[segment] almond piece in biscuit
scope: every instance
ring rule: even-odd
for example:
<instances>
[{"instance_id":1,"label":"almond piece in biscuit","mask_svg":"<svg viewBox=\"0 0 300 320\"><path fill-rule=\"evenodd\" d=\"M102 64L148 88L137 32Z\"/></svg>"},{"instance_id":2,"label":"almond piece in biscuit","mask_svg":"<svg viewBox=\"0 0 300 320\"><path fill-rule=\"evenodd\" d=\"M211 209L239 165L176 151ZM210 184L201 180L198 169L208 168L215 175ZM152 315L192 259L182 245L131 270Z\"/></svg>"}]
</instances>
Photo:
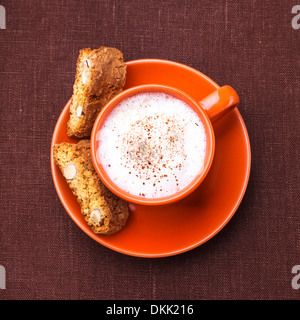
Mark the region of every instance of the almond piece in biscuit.
<instances>
[{"instance_id":1,"label":"almond piece in biscuit","mask_svg":"<svg viewBox=\"0 0 300 320\"><path fill-rule=\"evenodd\" d=\"M70 180L74 179L77 173L76 165L75 164L71 162L72 163L68 163L63 169L63 173L64 177L68 180Z\"/></svg>"},{"instance_id":2,"label":"almond piece in biscuit","mask_svg":"<svg viewBox=\"0 0 300 320\"><path fill-rule=\"evenodd\" d=\"M76 116L79 118L82 114L82 106L78 106L76 112Z\"/></svg>"},{"instance_id":3,"label":"almond piece in biscuit","mask_svg":"<svg viewBox=\"0 0 300 320\"><path fill-rule=\"evenodd\" d=\"M102 218L102 214L100 209L98 208L96 209L95 209L91 212L90 217L90 219L93 223L98 224L99 224Z\"/></svg>"}]
</instances>

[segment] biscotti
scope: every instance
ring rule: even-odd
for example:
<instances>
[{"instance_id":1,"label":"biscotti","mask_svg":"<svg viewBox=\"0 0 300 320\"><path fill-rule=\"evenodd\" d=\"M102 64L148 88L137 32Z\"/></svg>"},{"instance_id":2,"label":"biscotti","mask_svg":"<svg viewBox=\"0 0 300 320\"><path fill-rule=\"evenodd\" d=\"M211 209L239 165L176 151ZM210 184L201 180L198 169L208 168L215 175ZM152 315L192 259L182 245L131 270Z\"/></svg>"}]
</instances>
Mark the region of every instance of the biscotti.
<instances>
[{"instance_id":1,"label":"biscotti","mask_svg":"<svg viewBox=\"0 0 300 320\"><path fill-rule=\"evenodd\" d=\"M111 48L102 46L98 49L93 50L86 48L81 50L77 62L75 82L73 88L72 103L70 109L70 118L67 125L67 133L69 137L85 138L90 136L93 125L98 114L106 103L122 90L125 84L127 67L123 59L123 55L121 51L115 48Z\"/></svg>"},{"instance_id":2,"label":"biscotti","mask_svg":"<svg viewBox=\"0 0 300 320\"><path fill-rule=\"evenodd\" d=\"M90 140L82 140L76 144L64 143L54 145L53 150L53 155L56 163L60 169L68 184L76 198L81 208L81 211L87 223L95 233L100 234L110 235L115 233L122 229L125 225L129 214L127 202L121 199L107 189L97 175L92 163L90 151Z\"/></svg>"}]
</instances>

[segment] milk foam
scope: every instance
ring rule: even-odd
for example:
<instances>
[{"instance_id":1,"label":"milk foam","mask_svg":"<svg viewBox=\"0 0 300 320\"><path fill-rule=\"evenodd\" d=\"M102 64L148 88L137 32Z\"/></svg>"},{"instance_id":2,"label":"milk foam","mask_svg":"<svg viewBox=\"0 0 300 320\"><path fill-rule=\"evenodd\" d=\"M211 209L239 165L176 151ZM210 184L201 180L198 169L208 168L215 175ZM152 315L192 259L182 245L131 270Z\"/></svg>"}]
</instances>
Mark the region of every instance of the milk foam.
<instances>
[{"instance_id":1,"label":"milk foam","mask_svg":"<svg viewBox=\"0 0 300 320\"><path fill-rule=\"evenodd\" d=\"M122 189L133 195L149 198L158 198L174 194L188 185L203 169L206 150L206 136L204 127L198 115L184 102L168 94L157 92L149 92L135 95L124 100L111 112L97 136L98 144L98 156L105 170L112 181Z\"/></svg>"}]
</instances>

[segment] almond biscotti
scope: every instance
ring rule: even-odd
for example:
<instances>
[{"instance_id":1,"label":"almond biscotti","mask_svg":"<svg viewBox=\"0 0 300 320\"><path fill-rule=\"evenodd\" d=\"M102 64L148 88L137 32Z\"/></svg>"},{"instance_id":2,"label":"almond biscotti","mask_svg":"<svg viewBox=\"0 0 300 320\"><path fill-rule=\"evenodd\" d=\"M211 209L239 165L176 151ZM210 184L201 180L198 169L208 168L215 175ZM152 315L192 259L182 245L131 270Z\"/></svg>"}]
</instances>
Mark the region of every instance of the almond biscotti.
<instances>
[{"instance_id":1,"label":"almond biscotti","mask_svg":"<svg viewBox=\"0 0 300 320\"><path fill-rule=\"evenodd\" d=\"M60 169L77 200L81 208L81 211L87 223L95 233L109 235L116 233L123 228L127 220L129 212L127 203L108 190L100 180L96 173L92 163L90 151L90 140L82 140L76 144L64 143L54 145L53 151L53 155L56 163Z\"/></svg>"},{"instance_id":2,"label":"almond biscotti","mask_svg":"<svg viewBox=\"0 0 300 320\"><path fill-rule=\"evenodd\" d=\"M73 89L72 103L70 109L70 118L67 125L67 134L71 137L84 138L90 136L93 125L98 114L106 103L122 90L125 84L127 67L124 61L122 52L115 48L105 47L103 46L98 49L93 50L86 48L81 50L77 61L77 65L75 81Z\"/></svg>"}]
</instances>

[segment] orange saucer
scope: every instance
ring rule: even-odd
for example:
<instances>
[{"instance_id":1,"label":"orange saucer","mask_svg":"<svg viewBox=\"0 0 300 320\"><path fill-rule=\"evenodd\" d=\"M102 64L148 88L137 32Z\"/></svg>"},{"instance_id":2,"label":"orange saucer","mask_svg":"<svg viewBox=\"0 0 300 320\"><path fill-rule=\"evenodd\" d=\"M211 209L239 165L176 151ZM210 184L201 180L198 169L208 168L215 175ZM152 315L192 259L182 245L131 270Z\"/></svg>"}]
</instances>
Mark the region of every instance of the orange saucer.
<instances>
[{"instance_id":1,"label":"orange saucer","mask_svg":"<svg viewBox=\"0 0 300 320\"><path fill-rule=\"evenodd\" d=\"M165 257L185 252L202 244L218 233L233 216L242 200L249 180L251 157L250 145L247 130L239 111L236 109L213 124L216 142L215 156L209 173L198 189L185 199L172 205L156 206L146 206L130 204L130 216L124 229L112 236L102 236L94 234L85 222L80 211L80 207L59 170L56 166L51 152L51 167L54 184L59 197L65 209L76 224L89 236L101 244L113 250L129 255L141 257ZM128 68L126 85L125 89L139 85L156 83L175 87L184 91L198 101L219 87L216 83L200 72L181 64L164 60L135 60L127 63ZM68 142L77 142L78 140L69 138L66 133L66 125L69 118L70 100L62 111L55 128L52 139L51 150L55 143Z\"/></svg>"}]
</instances>

